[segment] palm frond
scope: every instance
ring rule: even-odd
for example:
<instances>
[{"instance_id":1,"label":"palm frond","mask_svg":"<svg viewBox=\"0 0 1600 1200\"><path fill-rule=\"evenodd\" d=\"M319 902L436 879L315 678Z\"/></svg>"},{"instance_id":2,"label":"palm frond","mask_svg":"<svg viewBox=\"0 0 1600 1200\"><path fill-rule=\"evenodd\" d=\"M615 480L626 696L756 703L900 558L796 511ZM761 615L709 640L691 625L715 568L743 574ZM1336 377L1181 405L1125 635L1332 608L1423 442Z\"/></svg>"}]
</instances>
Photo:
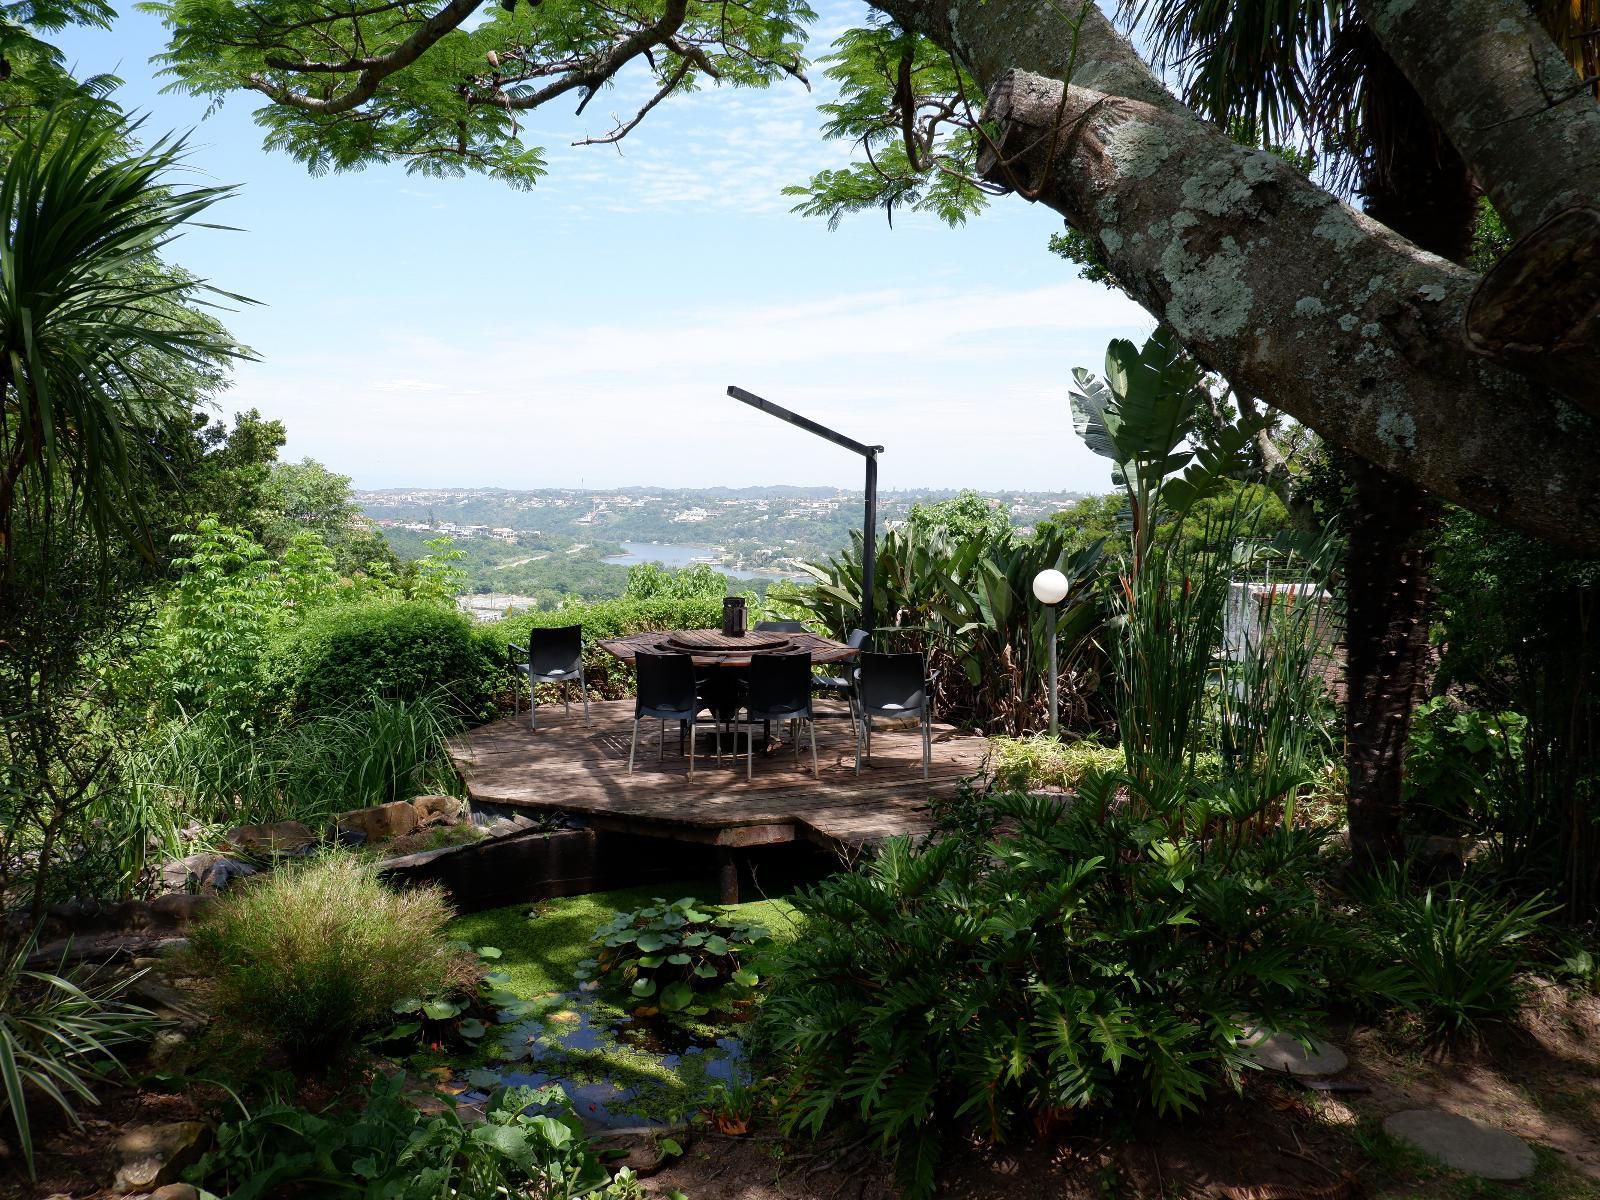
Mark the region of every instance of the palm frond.
<instances>
[{"instance_id":1,"label":"palm frond","mask_svg":"<svg viewBox=\"0 0 1600 1200\"><path fill-rule=\"evenodd\" d=\"M143 150L128 150L138 125L69 108L55 111L29 130L0 177L0 215L8 235L0 252L0 550L9 569L14 523L19 514L48 523L61 513L81 515L97 539L141 529L135 482L152 463L143 459L154 434L191 407L193 371L204 372L241 353L218 323L194 307L197 300L235 299L160 264L159 252L234 189L214 186L175 187L170 180L184 160L185 139L164 137Z\"/></svg>"}]
</instances>

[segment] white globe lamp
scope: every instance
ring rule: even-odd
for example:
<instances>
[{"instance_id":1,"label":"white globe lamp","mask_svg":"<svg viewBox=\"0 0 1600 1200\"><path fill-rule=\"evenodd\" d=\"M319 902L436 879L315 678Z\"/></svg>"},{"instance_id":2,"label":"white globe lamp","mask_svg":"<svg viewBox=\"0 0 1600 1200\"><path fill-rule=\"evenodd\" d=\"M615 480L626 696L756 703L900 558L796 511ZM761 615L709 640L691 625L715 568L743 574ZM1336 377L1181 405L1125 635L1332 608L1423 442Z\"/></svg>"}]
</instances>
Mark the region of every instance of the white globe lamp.
<instances>
[{"instance_id":1,"label":"white globe lamp","mask_svg":"<svg viewBox=\"0 0 1600 1200\"><path fill-rule=\"evenodd\" d=\"M1054 569L1044 569L1036 575L1032 584L1035 597L1045 606L1048 650L1048 685L1049 733L1053 737L1058 735L1058 682L1056 621L1057 607L1065 598L1069 590L1069 581L1061 571Z\"/></svg>"},{"instance_id":2,"label":"white globe lamp","mask_svg":"<svg viewBox=\"0 0 1600 1200\"><path fill-rule=\"evenodd\" d=\"M1069 583L1066 577L1060 570L1046 569L1037 574L1033 581L1033 591L1036 597L1041 603L1052 606L1060 603L1068 595Z\"/></svg>"}]
</instances>

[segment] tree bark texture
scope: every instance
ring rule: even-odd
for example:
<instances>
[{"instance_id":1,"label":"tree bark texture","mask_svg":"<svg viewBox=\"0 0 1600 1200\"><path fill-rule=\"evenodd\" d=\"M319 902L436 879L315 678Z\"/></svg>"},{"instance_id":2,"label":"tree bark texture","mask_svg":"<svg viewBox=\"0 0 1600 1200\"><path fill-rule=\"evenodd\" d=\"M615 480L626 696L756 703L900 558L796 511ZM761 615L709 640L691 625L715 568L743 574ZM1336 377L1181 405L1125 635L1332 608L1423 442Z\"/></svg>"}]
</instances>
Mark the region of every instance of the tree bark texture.
<instances>
[{"instance_id":1,"label":"tree bark texture","mask_svg":"<svg viewBox=\"0 0 1600 1200\"><path fill-rule=\"evenodd\" d=\"M1346 671L1345 734L1348 818L1352 854L1358 866L1389 861L1401 852L1402 799L1411 715L1427 680L1433 591L1431 538L1441 515L1441 505L1412 483L1373 464L1346 455L1352 488L1345 508L1347 544L1344 567ZM1478 194L1465 162L1430 116L1419 95L1376 42L1366 48L1364 84L1367 152L1361 184L1366 213L1431 253L1459 264L1471 255Z\"/></svg>"},{"instance_id":2,"label":"tree bark texture","mask_svg":"<svg viewBox=\"0 0 1600 1200\"><path fill-rule=\"evenodd\" d=\"M1357 0L1358 9L1470 168L1512 234L1521 238L1564 209L1595 205L1600 195L1600 110L1589 87L1583 86L1568 59L1525 4L1500 0Z\"/></svg>"},{"instance_id":3,"label":"tree bark texture","mask_svg":"<svg viewBox=\"0 0 1600 1200\"><path fill-rule=\"evenodd\" d=\"M1432 594L1427 534L1437 518L1438 506L1417 487L1351 455L1345 468L1354 488L1346 510L1345 604L1346 684L1345 718L1348 814L1351 852L1358 865L1390 860L1398 854L1405 758L1412 710L1425 679Z\"/></svg>"}]
</instances>

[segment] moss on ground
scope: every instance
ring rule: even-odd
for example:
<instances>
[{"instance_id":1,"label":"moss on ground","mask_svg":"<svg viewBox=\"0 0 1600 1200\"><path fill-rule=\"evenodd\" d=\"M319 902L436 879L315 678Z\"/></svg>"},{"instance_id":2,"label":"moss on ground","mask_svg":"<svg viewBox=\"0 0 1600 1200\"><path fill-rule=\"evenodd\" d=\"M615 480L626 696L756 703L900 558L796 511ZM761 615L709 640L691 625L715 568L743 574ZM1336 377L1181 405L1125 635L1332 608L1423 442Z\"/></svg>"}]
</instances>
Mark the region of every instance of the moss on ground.
<instances>
[{"instance_id":1,"label":"moss on ground","mask_svg":"<svg viewBox=\"0 0 1600 1200\"><path fill-rule=\"evenodd\" d=\"M500 949L503 956L493 966L507 976L506 988L526 1000L574 989L577 964L591 955L590 939L596 929L620 913L639 908L658 898L670 900L691 896L702 902L711 902L711 893L701 885L647 886L492 909L459 918L451 925L449 933L476 946L490 945ZM731 906L737 916L764 925L777 941L793 938L796 919L793 907L781 898Z\"/></svg>"}]
</instances>

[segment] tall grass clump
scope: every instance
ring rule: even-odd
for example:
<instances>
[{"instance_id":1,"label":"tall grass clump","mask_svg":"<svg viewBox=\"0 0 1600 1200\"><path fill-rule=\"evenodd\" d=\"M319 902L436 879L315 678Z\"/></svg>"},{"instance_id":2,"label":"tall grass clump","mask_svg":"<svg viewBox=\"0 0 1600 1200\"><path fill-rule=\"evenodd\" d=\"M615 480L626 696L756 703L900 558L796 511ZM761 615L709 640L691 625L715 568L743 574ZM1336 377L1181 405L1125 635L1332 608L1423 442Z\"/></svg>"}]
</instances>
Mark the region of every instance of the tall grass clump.
<instances>
[{"instance_id":1,"label":"tall grass clump","mask_svg":"<svg viewBox=\"0 0 1600 1200\"><path fill-rule=\"evenodd\" d=\"M328 825L338 812L435 790L452 791L457 785L443 742L460 727L442 697L427 695L415 698L372 698L263 731L242 727L215 714L203 713L197 720L168 722L149 740L130 765L134 804L121 820L142 822L146 836L162 844L188 821L215 826L297 819L314 828Z\"/></svg>"},{"instance_id":2,"label":"tall grass clump","mask_svg":"<svg viewBox=\"0 0 1600 1200\"><path fill-rule=\"evenodd\" d=\"M338 1054L366 1032L392 1017L396 1000L445 991L458 968L460 955L449 947L443 931L454 914L439 890L390 891L379 879L374 868L348 855L327 854L298 865L283 865L254 884L222 898L191 935L191 965L210 982L215 1012L228 1028L275 1045L297 1066L306 1067Z\"/></svg>"}]
</instances>

